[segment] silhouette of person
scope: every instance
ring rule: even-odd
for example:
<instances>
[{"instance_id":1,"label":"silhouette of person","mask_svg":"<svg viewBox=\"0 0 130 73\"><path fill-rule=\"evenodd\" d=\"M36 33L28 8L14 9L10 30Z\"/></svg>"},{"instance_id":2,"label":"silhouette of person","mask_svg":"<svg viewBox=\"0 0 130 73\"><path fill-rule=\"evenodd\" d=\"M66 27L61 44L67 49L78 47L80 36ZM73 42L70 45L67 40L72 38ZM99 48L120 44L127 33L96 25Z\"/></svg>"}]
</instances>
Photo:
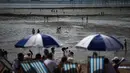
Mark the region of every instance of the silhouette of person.
<instances>
[{"instance_id":1,"label":"silhouette of person","mask_svg":"<svg viewBox=\"0 0 130 73\"><path fill-rule=\"evenodd\" d=\"M6 58L7 58L8 53L5 49L5 51L3 51L5 59Z\"/></svg>"},{"instance_id":2,"label":"silhouette of person","mask_svg":"<svg viewBox=\"0 0 130 73\"><path fill-rule=\"evenodd\" d=\"M44 49L44 55L46 58L49 53L49 50L48 49Z\"/></svg>"},{"instance_id":3,"label":"silhouette of person","mask_svg":"<svg viewBox=\"0 0 130 73\"><path fill-rule=\"evenodd\" d=\"M97 52L93 52L93 55L91 56L96 57L98 56Z\"/></svg>"},{"instance_id":4,"label":"silhouette of person","mask_svg":"<svg viewBox=\"0 0 130 73\"><path fill-rule=\"evenodd\" d=\"M35 34L35 29L33 28L32 30L32 34Z\"/></svg>"},{"instance_id":5,"label":"silhouette of person","mask_svg":"<svg viewBox=\"0 0 130 73\"><path fill-rule=\"evenodd\" d=\"M42 58L40 53L37 53L35 57L36 60L41 60Z\"/></svg>"},{"instance_id":6,"label":"silhouette of person","mask_svg":"<svg viewBox=\"0 0 130 73\"><path fill-rule=\"evenodd\" d=\"M55 48L53 46L51 49L52 54L56 53L55 52Z\"/></svg>"},{"instance_id":7,"label":"silhouette of person","mask_svg":"<svg viewBox=\"0 0 130 73\"><path fill-rule=\"evenodd\" d=\"M31 55L31 59L33 54L33 53L30 49L29 51Z\"/></svg>"},{"instance_id":8,"label":"silhouette of person","mask_svg":"<svg viewBox=\"0 0 130 73\"><path fill-rule=\"evenodd\" d=\"M61 27L57 27L57 33L61 33Z\"/></svg>"},{"instance_id":9,"label":"silhouette of person","mask_svg":"<svg viewBox=\"0 0 130 73\"><path fill-rule=\"evenodd\" d=\"M4 56L3 50L1 48L0 51L0 56Z\"/></svg>"},{"instance_id":10,"label":"silhouette of person","mask_svg":"<svg viewBox=\"0 0 130 73\"><path fill-rule=\"evenodd\" d=\"M40 30L38 28L37 33L40 33Z\"/></svg>"},{"instance_id":11,"label":"silhouette of person","mask_svg":"<svg viewBox=\"0 0 130 73\"><path fill-rule=\"evenodd\" d=\"M125 38L124 43L125 55L127 54L127 40Z\"/></svg>"}]
</instances>

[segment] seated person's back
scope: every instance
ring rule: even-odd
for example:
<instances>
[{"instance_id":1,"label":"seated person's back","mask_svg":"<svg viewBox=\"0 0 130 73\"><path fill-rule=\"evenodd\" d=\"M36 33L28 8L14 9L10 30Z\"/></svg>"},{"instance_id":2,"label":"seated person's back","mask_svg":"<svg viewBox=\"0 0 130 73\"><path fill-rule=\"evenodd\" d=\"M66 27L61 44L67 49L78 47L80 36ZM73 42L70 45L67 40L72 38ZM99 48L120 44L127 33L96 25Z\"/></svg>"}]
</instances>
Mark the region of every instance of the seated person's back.
<instances>
[{"instance_id":1,"label":"seated person's back","mask_svg":"<svg viewBox=\"0 0 130 73\"><path fill-rule=\"evenodd\" d=\"M57 67L56 63L53 59L53 54L51 53L50 52L47 56L47 58L44 62L47 67L51 73L54 73L54 71Z\"/></svg>"}]
</instances>

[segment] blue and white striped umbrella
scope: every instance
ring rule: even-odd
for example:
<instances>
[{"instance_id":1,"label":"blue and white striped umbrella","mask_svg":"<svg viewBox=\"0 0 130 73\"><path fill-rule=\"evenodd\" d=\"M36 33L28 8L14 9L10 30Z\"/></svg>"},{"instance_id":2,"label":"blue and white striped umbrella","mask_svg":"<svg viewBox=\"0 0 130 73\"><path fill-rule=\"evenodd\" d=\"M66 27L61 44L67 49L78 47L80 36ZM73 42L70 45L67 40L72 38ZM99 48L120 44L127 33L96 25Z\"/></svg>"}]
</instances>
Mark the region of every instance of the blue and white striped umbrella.
<instances>
[{"instance_id":1,"label":"blue and white striped umbrella","mask_svg":"<svg viewBox=\"0 0 130 73\"><path fill-rule=\"evenodd\" d=\"M40 33L37 34L28 36L22 39L15 44L15 47L18 48L22 48L35 47L41 47L48 48L53 46L58 47L62 46L60 45L62 44L58 44L60 43L53 37L49 35L43 34L38 34Z\"/></svg>"},{"instance_id":2,"label":"blue and white striped umbrella","mask_svg":"<svg viewBox=\"0 0 130 73\"><path fill-rule=\"evenodd\" d=\"M123 45L115 38L111 36L107 36L102 34L94 34L96 35L91 35L82 39L76 46L77 47L83 48L94 51L116 51L123 48Z\"/></svg>"}]
</instances>

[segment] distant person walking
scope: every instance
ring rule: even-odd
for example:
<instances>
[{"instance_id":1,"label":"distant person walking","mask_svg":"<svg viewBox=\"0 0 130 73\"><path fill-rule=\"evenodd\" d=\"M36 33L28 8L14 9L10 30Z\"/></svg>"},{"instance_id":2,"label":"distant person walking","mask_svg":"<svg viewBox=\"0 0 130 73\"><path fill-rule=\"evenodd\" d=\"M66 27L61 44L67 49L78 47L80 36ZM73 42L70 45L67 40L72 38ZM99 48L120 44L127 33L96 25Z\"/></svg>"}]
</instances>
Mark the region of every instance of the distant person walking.
<instances>
[{"instance_id":1,"label":"distant person walking","mask_svg":"<svg viewBox=\"0 0 130 73\"><path fill-rule=\"evenodd\" d=\"M0 51L2 57L7 58L7 56L8 52L6 50L2 49L1 51L0 49L1 53Z\"/></svg>"},{"instance_id":2,"label":"distant person walking","mask_svg":"<svg viewBox=\"0 0 130 73\"><path fill-rule=\"evenodd\" d=\"M8 53L5 49L3 52L4 53L4 57L7 58L9 57L7 57Z\"/></svg>"},{"instance_id":3,"label":"distant person walking","mask_svg":"<svg viewBox=\"0 0 130 73\"><path fill-rule=\"evenodd\" d=\"M88 23L88 15L86 18L86 23Z\"/></svg>"},{"instance_id":4,"label":"distant person walking","mask_svg":"<svg viewBox=\"0 0 130 73\"><path fill-rule=\"evenodd\" d=\"M127 51L127 40L125 38L124 42L124 46L125 54L126 57Z\"/></svg>"},{"instance_id":5,"label":"distant person walking","mask_svg":"<svg viewBox=\"0 0 130 73\"><path fill-rule=\"evenodd\" d=\"M4 56L3 50L1 48L0 51L0 56Z\"/></svg>"},{"instance_id":6,"label":"distant person walking","mask_svg":"<svg viewBox=\"0 0 130 73\"><path fill-rule=\"evenodd\" d=\"M57 29L56 33L61 33L61 27L57 27Z\"/></svg>"},{"instance_id":7,"label":"distant person walking","mask_svg":"<svg viewBox=\"0 0 130 73\"><path fill-rule=\"evenodd\" d=\"M35 29L33 28L32 30L32 34L35 34Z\"/></svg>"},{"instance_id":8,"label":"distant person walking","mask_svg":"<svg viewBox=\"0 0 130 73\"><path fill-rule=\"evenodd\" d=\"M81 17L82 21L82 26L83 24L84 17Z\"/></svg>"},{"instance_id":9,"label":"distant person walking","mask_svg":"<svg viewBox=\"0 0 130 73\"><path fill-rule=\"evenodd\" d=\"M37 33L40 33L40 30L38 28Z\"/></svg>"},{"instance_id":10,"label":"distant person walking","mask_svg":"<svg viewBox=\"0 0 130 73\"><path fill-rule=\"evenodd\" d=\"M53 46L51 49L52 54L54 55L55 53L55 48Z\"/></svg>"}]
</instances>

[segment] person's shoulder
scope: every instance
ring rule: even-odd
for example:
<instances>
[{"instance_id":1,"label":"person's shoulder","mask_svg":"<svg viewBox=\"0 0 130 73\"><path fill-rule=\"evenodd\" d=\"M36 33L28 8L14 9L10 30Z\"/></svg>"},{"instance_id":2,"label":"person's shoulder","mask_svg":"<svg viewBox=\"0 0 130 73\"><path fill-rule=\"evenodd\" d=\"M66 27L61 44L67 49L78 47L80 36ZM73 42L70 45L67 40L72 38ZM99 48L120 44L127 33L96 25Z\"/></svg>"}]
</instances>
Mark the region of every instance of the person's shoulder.
<instances>
[{"instance_id":1,"label":"person's shoulder","mask_svg":"<svg viewBox=\"0 0 130 73\"><path fill-rule=\"evenodd\" d=\"M44 62L49 63L54 61L49 59L48 60L47 58Z\"/></svg>"},{"instance_id":2,"label":"person's shoulder","mask_svg":"<svg viewBox=\"0 0 130 73\"><path fill-rule=\"evenodd\" d=\"M46 62L49 60L47 59L45 60L43 61Z\"/></svg>"}]
</instances>

